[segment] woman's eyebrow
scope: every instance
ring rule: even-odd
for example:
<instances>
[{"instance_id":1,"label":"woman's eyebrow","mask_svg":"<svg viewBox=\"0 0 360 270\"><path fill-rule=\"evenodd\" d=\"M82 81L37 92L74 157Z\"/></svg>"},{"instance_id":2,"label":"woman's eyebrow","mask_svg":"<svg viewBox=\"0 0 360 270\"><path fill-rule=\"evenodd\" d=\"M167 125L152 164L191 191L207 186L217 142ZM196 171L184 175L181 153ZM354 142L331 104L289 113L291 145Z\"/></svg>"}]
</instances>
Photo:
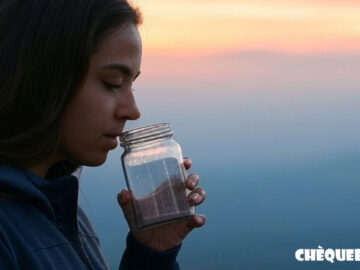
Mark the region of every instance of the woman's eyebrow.
<instances>
[{"instance_id":1,"label":"woman's eyebrow","mask_svg":"<svg viewBox=\"0 0 360 270\"><path fill-rule=\"evenodd\" d=\"M113 69L117 70L128 76L133 77L134 77L134 80L140 75L140 71L134 76L134 75L131 69L127 66L122 64L114 63L112 64L108 64L102 67L104 69L108 69L106 70Z\"/></svg>"}]
</instances>

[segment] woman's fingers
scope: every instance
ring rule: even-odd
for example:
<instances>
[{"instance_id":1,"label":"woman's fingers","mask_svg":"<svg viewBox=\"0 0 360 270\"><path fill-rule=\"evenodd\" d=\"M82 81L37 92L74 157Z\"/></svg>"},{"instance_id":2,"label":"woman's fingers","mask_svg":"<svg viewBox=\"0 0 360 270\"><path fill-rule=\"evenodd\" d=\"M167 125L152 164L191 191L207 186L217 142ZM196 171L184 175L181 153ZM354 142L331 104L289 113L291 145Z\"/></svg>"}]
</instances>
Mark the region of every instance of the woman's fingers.
<instances>
[{"instance_id":1,"label":"woman's fingers","mask_svg":"<svg viewBox=\"0 0 360 270\"><path fill-rule=\"evenodd\" d=\"M196 228L200 227L204 225L206 221L206 217L203 215L195 215L193 218L188 221L188 226L190 230L194 228Z\"/></svg>"},{"instance_id":2,"label":"woman's fingers","mask_svg":"<svg viewBox=\"0 0 360 270\"><path fill-rule=\"evenodd\" d=\"M183 157L183 163L186 170L190 169L192 165L191 159L187 158L188 157Z\"/></svg>"},{"instance_id":3,"label":"woman's fingers","mask_svg":"<svg viewBox=\"0 0 360 270\"><path fill-rule=\"evenodd\" d=\"M206 195L206 193L202 188L198 187L197 187L189 194L188 199L190 204L193 205L198 205L202 203L205 199Z\"/></svg>"},{"instance_id":4,"label":"woman's fingers","mask_svg":"<svg viewBox=\"0 0 360 270\"><path fill-rule=\"evenodd\" d=\"M187 179L185 184L186 186L186 188L190 189L188 190L192 190L197 186L198 186L200 179L198 175L196 174L190 174Z\"/></svg>"}]
</instances>

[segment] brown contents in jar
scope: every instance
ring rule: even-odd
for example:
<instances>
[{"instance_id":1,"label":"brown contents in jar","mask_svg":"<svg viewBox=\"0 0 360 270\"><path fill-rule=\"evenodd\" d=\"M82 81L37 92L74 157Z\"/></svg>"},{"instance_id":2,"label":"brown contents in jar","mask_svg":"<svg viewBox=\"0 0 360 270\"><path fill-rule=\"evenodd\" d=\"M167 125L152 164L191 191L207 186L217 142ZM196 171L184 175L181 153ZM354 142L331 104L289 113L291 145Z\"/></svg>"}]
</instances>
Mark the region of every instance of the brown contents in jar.
<instances>
[{"instance_id":1,"label":"brown contents in jar","mask_svg":"<svg viewBox=\"0 0 360 270\"><path fill-rule=\"evenodd\" d=\"M148 195L138 199L134 198L135 211L137 215L137 221L142 227L151 225L165 221L167 221L191 215L191 210L187 199L185 185L180 175L175 175L168 179L163 181L161 185Z\"/></svg>"}]
</instances>

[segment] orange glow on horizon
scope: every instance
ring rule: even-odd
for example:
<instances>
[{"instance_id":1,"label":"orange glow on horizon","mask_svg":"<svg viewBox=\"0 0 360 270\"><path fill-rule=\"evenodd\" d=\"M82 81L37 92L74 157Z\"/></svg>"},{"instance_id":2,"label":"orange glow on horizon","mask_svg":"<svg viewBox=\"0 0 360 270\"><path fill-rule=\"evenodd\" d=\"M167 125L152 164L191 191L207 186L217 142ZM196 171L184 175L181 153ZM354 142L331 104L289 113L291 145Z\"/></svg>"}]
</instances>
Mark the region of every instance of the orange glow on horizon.
<instances>
[{"instance_id":1,"label":"orange glow on horizon","mask_svg":"<svg viewBox=\"0 0 360 270\"><path fill-rule=\"evenodd\" d=\"M281 0L226 0L222 1L208 0L201 0L197 1L183 0L162 1L158 0L138 0L132 2L141 9L144 16L144 23L140 29L141 35L143 40L145 53L169 52L188 53L209 53L225 51L270 50L288 52L360 52L360 2L348 0L322 0L318 1L302 0L287 1Z\"/></svg>"}]
</instances>

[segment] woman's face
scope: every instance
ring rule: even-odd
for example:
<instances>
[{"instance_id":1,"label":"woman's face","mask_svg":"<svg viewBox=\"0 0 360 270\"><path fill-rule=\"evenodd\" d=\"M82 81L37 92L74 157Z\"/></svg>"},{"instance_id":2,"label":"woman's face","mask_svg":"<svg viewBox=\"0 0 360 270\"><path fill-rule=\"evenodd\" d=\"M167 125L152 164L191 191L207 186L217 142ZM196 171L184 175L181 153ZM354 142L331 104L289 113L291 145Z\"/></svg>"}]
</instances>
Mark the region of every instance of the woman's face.
<instances>
[{"instance_id":1,"label":"woman's face","mask_svg":"<svg viewBox=\"0 0 360 270\"><path fill-rule=\"evenodd\" d=\"M122 132L127 120L137 120L140 116L140 112L135 102L132 87L134 81L140 73L142 49L141 40L136 26L132 24L127 24L122 26L104 39L91 59L88 75L81 89L79 90L66 109L63 116L60 133L60 147L58 153L61 159L68 159L80 165L96 166L102 164L106 159L107 154L109 150L116 148L117 144L117 138Z\"/></svg>"}]
</instances>

